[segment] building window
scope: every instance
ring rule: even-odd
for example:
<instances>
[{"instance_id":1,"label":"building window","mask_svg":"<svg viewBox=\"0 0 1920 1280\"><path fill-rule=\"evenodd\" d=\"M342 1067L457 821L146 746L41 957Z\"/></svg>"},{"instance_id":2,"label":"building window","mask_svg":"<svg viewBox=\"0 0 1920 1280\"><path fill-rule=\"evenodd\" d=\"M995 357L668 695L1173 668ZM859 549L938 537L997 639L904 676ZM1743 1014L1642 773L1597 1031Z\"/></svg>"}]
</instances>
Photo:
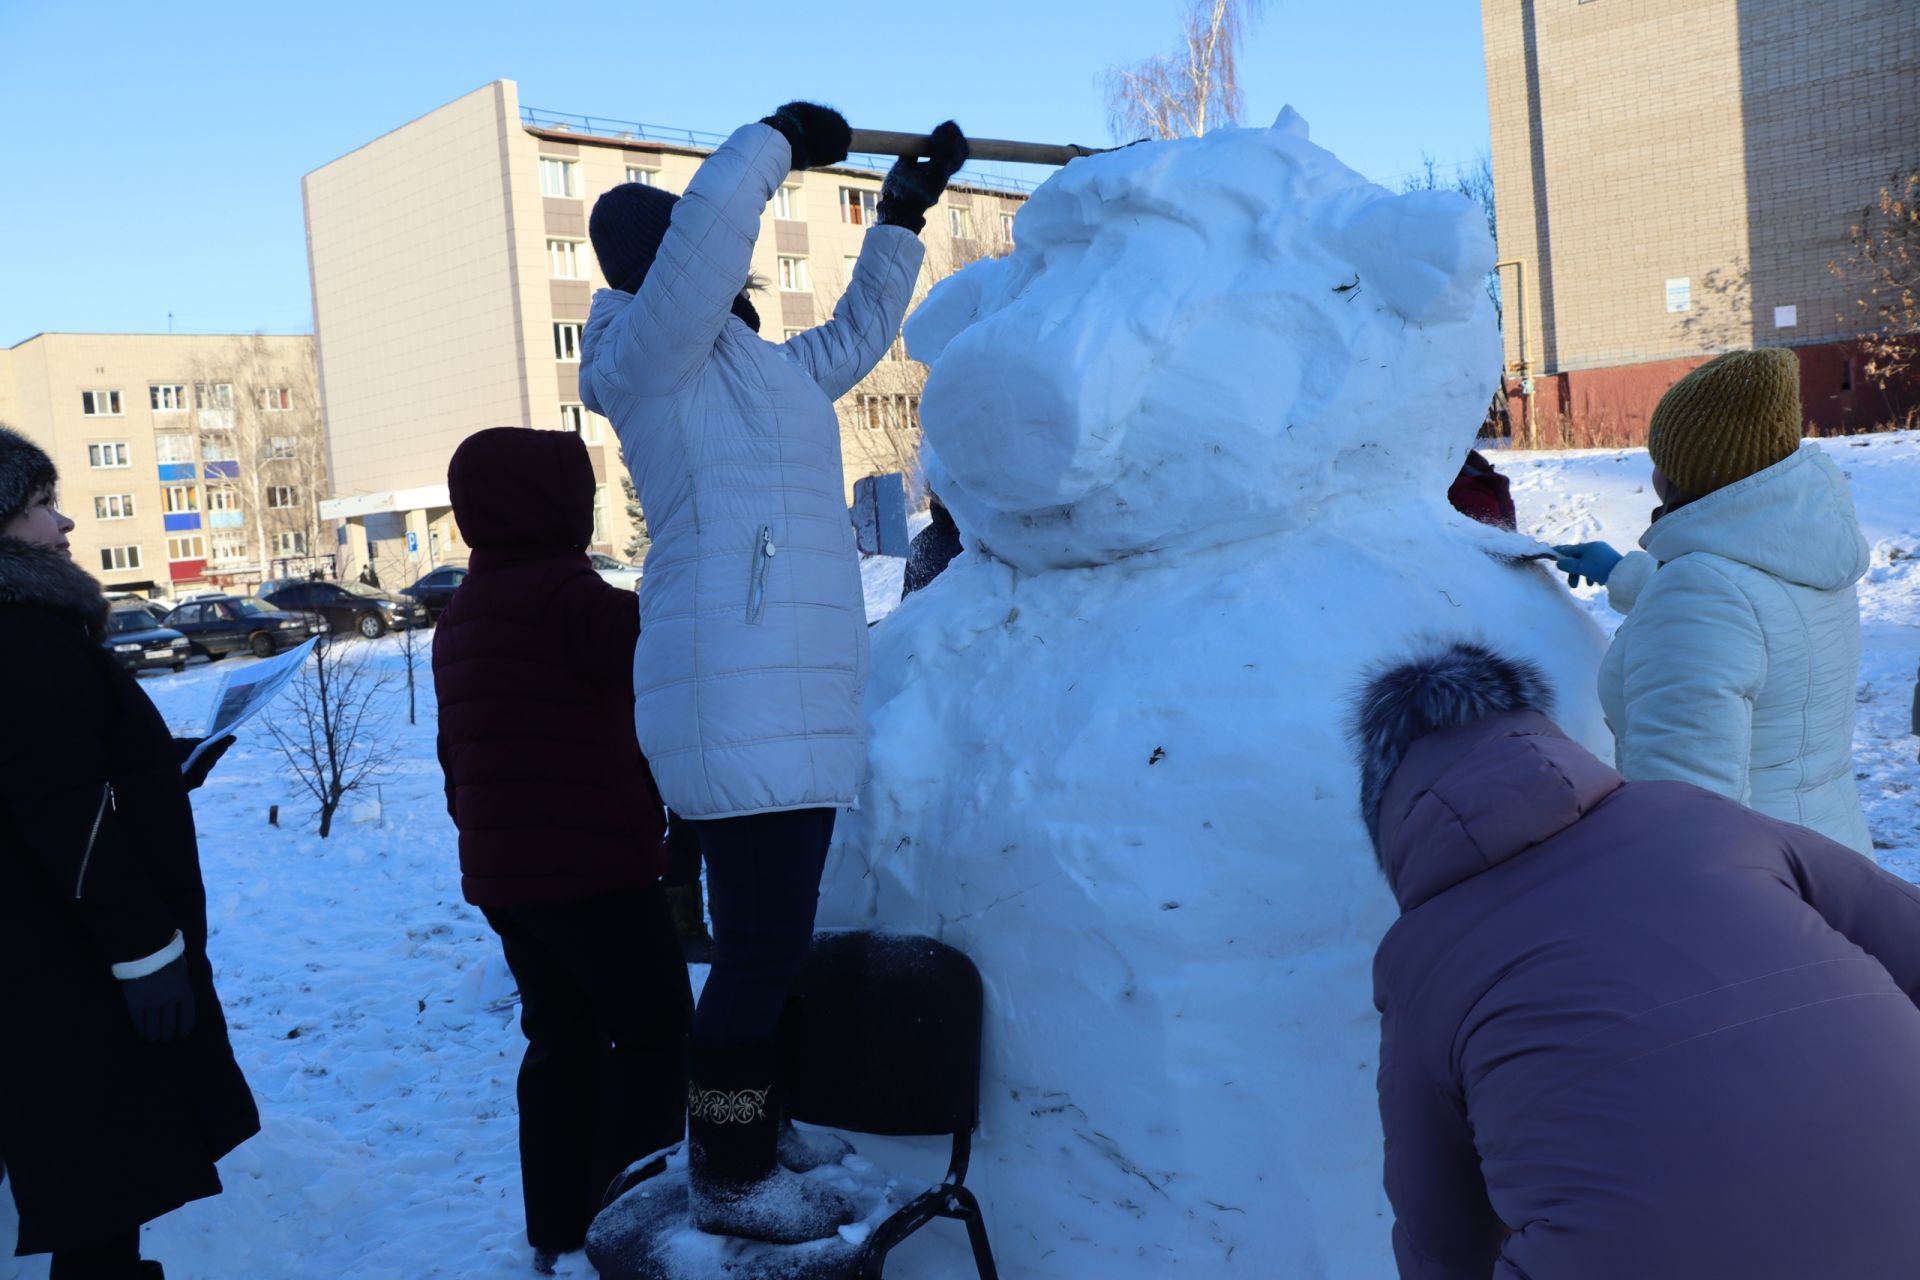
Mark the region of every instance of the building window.
<instances>
[{"instance_id":1,"label":"building window","mask_svg":"<svg viewBox=\"0 0 1920 1280\"><path fill-rule=\"evenodd\" d=\"M785 292L810 292L806 258L802 257L782 255L777 258L779 289Z\"/></svg>"},{"instance_id":2,"label":"building window","mask_svg":"<svg viewBox=\"0 0 1920 1280\"><path fill-rule=\"evenodd\" d=\"M203 459L210 462L221 461L238 461L238 451L231 437L208 436L201 441L201 454ZM191 461L189 457L182 457L179 461Z\"/></svg>"},{"instance_id":3,"label":"building window","mask_svg":"<svg viewBox=\"0 0 1920 1280\"><path fill-rule=\"evenodd\" d=\"M229 485L214 485L207 488L206 496L207 510L211 512L233 512L242 510L239 490Z\"/></svg>"},{"instance_id":4,"label":"building window","mask_svg":"<svg viewBox=\"0 0 1920 1280\"><path fill-rule=\"evenodd\" d=\"M130 467L128 443L122 442L89 444L87 448L89 467L93 469L117 469Z\"/></svg>"},{"instance_id":5,"label":"building window","mask_svg":"<svg viewBox=\"0 0 1920 1280\"><path fill-rule=\"evenodd\" d=\"M1014 227L1015 215L1010 213L1001 213L999 217L1000 237L1003 243L1012 244L1014 236Z\"/></svg>"},{"instance_id":6,"label":"building window","mask_svg":"<svg viewBox=\"0 0 1920 1280\"><path fill-rule=\"evenodd\" d=\"M948 208L950 234L957 239L971 239L973 235L969 208Z\"/></svg>"},{"instance_id":7,"label":"building window","mask_svg":"<svg viewBox=\"0 0 1920 1280\"><path fill-rule=\"evenodd\" d=\"M266 487L266 506L270 509L291 509L299 506L299 491L297 486L285 485L272 485Z\"/></svg>"},{"instance_id":8,"label":"building window","mask_svg":"<svg viewBox=\"0 0 1920 1280\"><path fill-rule=\"evenodd\" d=\"M582 242L560 239L548 239L547 244L550 263L550 277L562 279L588 279L588 267L586 245Z\"/></svg>"},{"instance_id":9,"label":"building window","mask_svg":"<svg viewBox=\"0 0 1920 1280\"><path fill-rule=\"evenodd\" d=\"M782 220L803 220L801 197L801 189L796 185L783 185L777 189L774 198L774 213L776 218Z\"/></svg>"},{"instance_id":10,"label":"building window","mask_svg":"<svg viewBox=\"0 0 1920 1280\"><path fill-rule=\"evenodd\" d=\"M783 330L784 338L787 341L791 341L802 335L806 330L802 328L794 328L790 327Z\"/></svg>"},{"instance_id":11,"label":"building window","mask_svg":"<svg viewBox=\"0 0 1920 1280\"><path fill-rule=\"evenodd\" d=\"M557 323L553 325L554 336L555 358L560 361L575 362L580 361L580 349L581 327L578 323Z\"/></svg>"},{"instance_id":12,"label":"building window","mask_svg":"<svg viewBox=\"0 0 1920 1280\"><path fill-rule=\"evenodd\" d=\"M888 395L864 395L860 396L861 424L866 430L876 431L917 430L919 426L918 411L919 397L902 394Z\"/></svg>"},{"instance_id":13,"label":"building window","mask_svg":"<svg viewBox=\"0 0 1920 1280\"><path fill-rule=\"evenodd\" d=\"M561 405L561 428L575 433L588 445L603 444L606 419L585 409L582 404L570 403Z\"/></svg>"},{"instance_id":14,"label":"building window","mask_svg":"<svg viewBox=\"0 0 1920 1280\"><path fill-rule=\"evenodd\" d=\"M597 544L607 542L607 485L598 485L595 490L593 512L593 522L592 541Z\"/></svg>"},{"instance_id":15,"label":"building window","mask_svg":"<svg viewBox=\"0 0 1920 1280\"><path fill-rule=\"evenodd\" d=\"M218 384L198 383L195 387L195 399L197 407L206 410L231 410L233 406L233 384L222 383Z\"/></svg>"},{"instance_id":16,"label":"building window","mask_svg":"<svg viewBox=\"0 0 1920 1280\"><path fill-rule=\"evenodd\" d=\"M121 571L141 568L142 563L141 548L137 545L103 547L100 551L100 560L103 571Z\"/></svg>"},{"instance_id":17,"label":"building window","mask_svg":"<svg viewBox=\"0 0 1920 1280\"><path fill-rule=\"evenodd\" d=\"M257 391L257 405L262 411L277 412L291 410L292 404L290 388L278 387L276 388L262 388Z\"/></svg>"},{"instance_id":18,"label":"building window","mask_svg":"<svg viewBox=\"0 0 1920 1280\"><path fill-rule=\"evenodd\" d=\"M269 460L284 460L296 458L298 453L298 438L293 436L274 436L269 437L266 455Z\"/></svg>"},{"instance_id":19,"label":"building window","mask_svg":"<svg viewBox=\"0 0 1920 1280\"><path fill-rule=\"evenodd\" d=\"M120 416L122 412L120 391L116 390L88 390L82 392L83 412L84 416Z\"/></svg>"},{"instance_id":20,"label":"building window","mask_svg":"<svg viewBox=\"0 0 1920 1280\"><path fill-rule=\"evenodd\" d=\"M304 531L295 530L293 531L282 531L276 534L274 543L276 552L282 555L306 555L306 537Z\"/></svg>"},{"instance_id":21,"label":"building window","mask_svg":"<svg viewBox=\"0 0 1920 1280\"><path fill-rule=\"evenodd\" d=\"M191 484L165 486L162 490L163 510L169 514L180 514L199 511L198 486Z\"/></svg>"},{"instance_id":22,"label":"building window","mask_svg":"<svg viewBox=\"0 0 1920 1280\"><path fill-rule=\"evenodd\" d=\"M194 460L193 438L189 434L171 433L158 433L154 437L157 462L164 464L173 463L188 463Z\"/></svg>"},{"instance_id":23,"label":"building window","mask_svg":"<svg viewBox=\"0 0 1920 1280\"><path fill-rule=\"evenodd\" d=\"M151 384L150 389L150 402L152 410L159 412L168 412L183 411L188 408L187 397L187 387L183 384Z\"/></svg>"},{"instance_id":24,"label":"building window","mask_svg":"<svg viewBox=\"0 0 1920 1280\"><path fill-rule=\"evenodd\" d=\"M842 187L839 192L841 221L853 225L872 225L876 216L877 192L858 188Z\"/></svg>"},{"instance_id":25,"label":"building window","mask_svg":"<svg viewBox=\"0 0 1920 1280\"><path fill-rule=\"evenodd\" d=\"M204 536L195 534L167 538L167 553L169 562L176 562L206 559Z\"/></svg>"},{"instance_id":26,"label":"building window","mask_svg":"<svg viewBox=\"0 0 1920 1280\"><path fill-rule=\"evenodd\" d=\"M541 171L541 186L543 195L551 197L577 197L576 162L543 156L540 161Z\"/></svg>"},{"instance_id":27,"label":"building window","mask_svg":"<svg viewBox=\"0 0 1920 1280\"><path fill-rule=\"evenodd\" d=\"M630 164L625 167L625 178L626 182L652 187L658 186L658 173L657 169Z\"/></svg>"},{"instance_id":28,"label":"building window","mask_svg":"<svg viewBox=\"0 0 1920 1280\"><path fill-rule=\"evenodd\" d=\"M95 495L94 502L96 520L113 520L130 519L135 516L135 508L134 495L130 494Z\"/></svg>"},{"instance_id":29,"label":"building window","mask_svg":"<svg viewBox=\"0 0 1920 1280\"><path fill-rule=\"evenodd\" d=\"M212 532L208 540L210 564L235 564L247 560L247 536L243 531Z\"/></svg>"}]
</instances>

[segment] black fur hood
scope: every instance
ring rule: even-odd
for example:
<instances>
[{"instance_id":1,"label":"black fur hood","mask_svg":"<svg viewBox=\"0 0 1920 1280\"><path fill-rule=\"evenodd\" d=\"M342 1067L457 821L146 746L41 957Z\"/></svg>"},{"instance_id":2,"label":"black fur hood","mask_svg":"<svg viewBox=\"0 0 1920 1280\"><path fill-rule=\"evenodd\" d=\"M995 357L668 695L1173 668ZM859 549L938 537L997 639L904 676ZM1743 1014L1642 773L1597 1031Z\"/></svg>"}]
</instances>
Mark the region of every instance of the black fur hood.
<instances>
[{"instance_id":1,"label":"black fur hood","mask_svg":"<svg viewBox=\"0 0 1920 1280\"><path fill-rule=\"evenodd\" d=\"M62 552L8 537L0 537L0 606L39 606L74 620L95 643L106 635L109 606L99 583Z\"/></svg>"},{"instance_id":2,"label":"black fur hood","mask_svg":"<svg viewBox=\"0 0 1920 1280\"><path fill-rule=\"evenodd\" d=\"M1423 651L1405 660L1378 666L1367 674L1353 706L1348 735L1360 764L1362 817L1379 853L1381 800L1388 783L1413 743L1425 736L1499 714L1529 711L1550 718L1554 703L1553 692L1540 668L1522 659L1508 658L1474 642L1428 642Z\"/></svg>"}]
</instances>

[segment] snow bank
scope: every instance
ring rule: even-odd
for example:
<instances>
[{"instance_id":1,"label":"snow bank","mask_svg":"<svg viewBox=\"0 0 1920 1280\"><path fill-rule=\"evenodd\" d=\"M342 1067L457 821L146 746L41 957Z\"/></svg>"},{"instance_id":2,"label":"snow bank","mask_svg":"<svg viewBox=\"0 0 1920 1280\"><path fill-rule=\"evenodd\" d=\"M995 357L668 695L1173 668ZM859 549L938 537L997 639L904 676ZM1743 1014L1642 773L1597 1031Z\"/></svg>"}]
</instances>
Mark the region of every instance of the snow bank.
<instances>
[{"instance_id":1,"label":"snow bank","mask_svg":"<svg viewBox=\"0 0 1920 1280\"><path fill-rule=\"evenodd\" d=\"M1376 1277L1392 1273L1379 1166L1370 954L1394 913L1356 813L1357 780L1341 735L1345 702L1362 667L1428 632L1473 635L1541 662L1560 691L1566 726L1594 748L1609 749L1592 692L1601 634L1543 569L1494 559L1514 542L1452 514L1443 496L1480 422L1499 354L1480 278L1492 257L1482 220L1457 196L1391 197L1313 146L1291 112L1276 129L1231 131L1074 161L1020 212L1013 256L971 268L935 291L908 327L912 352L933 365L922 403L932 481L975 549L876 628L870 690L873 778L830 863L820 923L925 931L966 950L982 969L989 997L985 1113L974 1171L1006 1276L1160 1277L1176 1266L1268 1276ZM862 1147L919 1170L927 1154Z\"/></svg>"}]
</instances>

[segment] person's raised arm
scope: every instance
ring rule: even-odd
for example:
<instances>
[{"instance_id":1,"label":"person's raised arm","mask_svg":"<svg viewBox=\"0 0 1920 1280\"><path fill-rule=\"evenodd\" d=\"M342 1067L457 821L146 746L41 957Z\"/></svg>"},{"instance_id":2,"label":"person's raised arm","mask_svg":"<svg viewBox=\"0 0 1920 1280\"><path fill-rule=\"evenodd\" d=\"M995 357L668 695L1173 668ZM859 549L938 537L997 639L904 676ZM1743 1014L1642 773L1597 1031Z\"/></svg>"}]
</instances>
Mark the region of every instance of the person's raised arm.
<instances>
[{"instance_id":1,"label":"person's raised arm","mask_svg":"<svg viewBox=\"0 0 1920 1280\"><path fill-rule=\"evenodd\" d=\"M952 175L967 161L968 144L957 124L948 120L932 131L926 158L902 157L887 174L876 211L877 224L868 231L848 289L837 302L832 320L789 339L782 349L812 376L829 398L838 399L870 371L896 338L925 254L917 235L924 227L926 211L939 199Z\"/></svg>"},{"instance_id":2,"label":"person's raised arm","mask_svg":"<svg viewBox=\"0 0 1920 1280\"><path fill-rule=\"evenodd\" d=\"M740 127L705 160L672 210L668 226L632 304L619 315L602 341L612 345L606 355L594 357L592 375L639 395L671 393L693 376L711 351L737 297L747 284L753 246L765 206L788 169L834 164L844 159L850 132L837 111L807 103L789 103L761 122Z\"/></svg>"}]
</instances>

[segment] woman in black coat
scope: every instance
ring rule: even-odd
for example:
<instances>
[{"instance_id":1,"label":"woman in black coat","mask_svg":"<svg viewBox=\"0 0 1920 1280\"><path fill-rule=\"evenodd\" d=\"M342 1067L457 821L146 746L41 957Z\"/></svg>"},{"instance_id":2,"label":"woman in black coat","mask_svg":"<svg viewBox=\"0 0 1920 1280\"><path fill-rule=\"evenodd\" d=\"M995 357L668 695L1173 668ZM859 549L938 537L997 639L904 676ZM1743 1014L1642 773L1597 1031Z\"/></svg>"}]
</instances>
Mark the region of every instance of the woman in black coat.
<instances>
[{"instance_id":1,"label":"woman in black coat","mask_svg":"<svg viewBox=\"0 0 1920 1280\"><path fill-rule=\"evenodd\" d=\"M6 1035L0 1055L0 1144L20 1217L18 1254L51 1252L53 1280L160 1277L159 1264L139 1260L139 1227L189 1201L220 1193L215 1161L259 1129L253 1098L232 1054L206 951L208 923L188 791L202 781L221 742L183 776L180 765L193 742L174 739L151 701L100 645L108 609L99 585L70 559L66 535L74 525L53 507L54 470L47 456L27 439L0 427L0 672L8 721L0 740L0 967Z\"/></svg>"}]
</instances>

